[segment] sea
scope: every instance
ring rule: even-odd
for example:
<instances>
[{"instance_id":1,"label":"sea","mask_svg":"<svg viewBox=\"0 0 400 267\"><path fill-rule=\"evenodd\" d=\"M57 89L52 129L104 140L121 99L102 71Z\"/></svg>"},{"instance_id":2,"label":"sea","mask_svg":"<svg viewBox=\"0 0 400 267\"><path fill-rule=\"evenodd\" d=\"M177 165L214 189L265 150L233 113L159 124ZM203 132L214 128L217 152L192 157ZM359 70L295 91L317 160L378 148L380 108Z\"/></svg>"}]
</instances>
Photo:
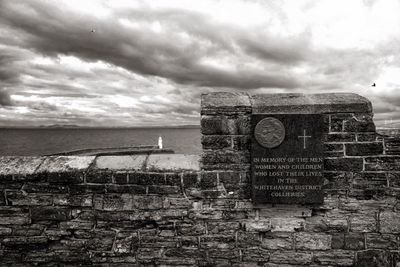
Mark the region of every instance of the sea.
<instances>
[{"instance_id":1,"label":"sea","mask_svg":"<svg viewBox=\"0 0 400 267\"><path fill-rule=\"evenodd\" d=\"M121 147L147 145L157 145L159 136L163 138L163 147L174 150L176 154L200 154L201 150L201 139L200 128L189 128L24 128L4 128L0 129L0 156L33 156L46 155L76 150L85 149L115 147Z\"/></svg>"}]
</instances>

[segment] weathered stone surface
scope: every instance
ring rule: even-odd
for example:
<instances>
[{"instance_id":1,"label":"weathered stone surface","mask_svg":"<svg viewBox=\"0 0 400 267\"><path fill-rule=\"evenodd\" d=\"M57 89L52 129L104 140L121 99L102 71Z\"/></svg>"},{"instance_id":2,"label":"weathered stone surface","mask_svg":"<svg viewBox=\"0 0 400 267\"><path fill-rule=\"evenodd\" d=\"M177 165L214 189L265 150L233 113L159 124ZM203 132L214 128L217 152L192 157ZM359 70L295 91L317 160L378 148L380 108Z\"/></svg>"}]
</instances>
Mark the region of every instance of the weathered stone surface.
<instances>
[{"instance_id":1,"label":"weathered stone surface","mask_svg":"<svg viewBox=\"0 0 400 267\"><path fill-rule=\"evenodd\" d=\"M250 117L247 115L218 115L213 116L201 116L201 131L204 136L211 135L246 135L250 134Z\"/></svg>"},{"instance_id":2,"label":"weathered stone surface","mask_svg":"<svg viewBox=\"0 0 400 267\"><path fill-rule=\"evenodd\" d=\"M277 250L275 249L284 250L290 250L294 248L293 241L293 235L292 233L282 232L276 232L274 233L266 233L262 238L261 247L266 248L264 249Z\"/></svg>"},{"instance_id":3,"label":"weathered stone surface","mask_svg":"<svg viewBox=\"0 0 400 267\"><path fill-rule=\"evenodd\" d=\"M400 171L400 155L398 156L387 156L371 157L367 157L365 160L365 170L368 171L385 171L383 170L390 171Z\"/></svg>"},{"instance_id":4,"label":"weathered stone surface","mask_svg":"<svg viewBox=\"0 0 400 267\"><path fill-rule=\"evenodd\" d=\"M278 263L280 264L284 263L302 265L306 265L311 263L312 261L312 253L310 252L305 252L285 251L279 251L279 250L271 253L270 258L270 262L274 263Z\"/></svg>"},{"instance_id":5,"label":"weathered stone surface","mask_svg":"<svg viewBox=\"0 0 400 267\"><path fill-rule=\"evenodd\" d=\"M398 240L397 236L394 234L385 234L371 233L367 233L366 236L366 247L370 249L389 249L394 250L398 248L399 241Z\"/></svg>"},{"instance_id":6,"label":"weathered stone surface","mask_svg":"<svg viewBox=\"0 0 400 267\"><path fill-rule=\"evenodd\" d=\"M344 122L344 124L343 128L345 132L375 132L375 126L372 119L372 115L371 113L361 114L363 113L359 114L356 114L350 119Z\"/></svg>"},{"instance_id":7,"label":"weathered stone surface","mask_svg":"<svg viewBox=\"0 0 400 267\"><path fill-rule=\"evenodd\" d=\"M87 207L91 207L92 205L92 195L87 194L85 195L74 195L74 196L67 194L63 194L59 195L54 195L53 202L54 200L54 205L67 206L74 206Z\"/></svg>"},{"instance_id":8,"label":"weathered stone surface","mask_svg":"<svg viewBox=\"0 0 400 267\"><path fill-rule=\"evenodd\" d=\"M48 194L27 194L21 191L10 191L9 193L8 191L6 197L9 204L15 206L30 206L28 205L37 206L41 206L52 205L53 201L53 199L52 195Z\"/></svg>"},{"instance_id":9,"label":"weathered stone surface","mask_svg":"<svg viewBox=\"0 0 400 267\"><path fill-rule=\"evenodd\" d=\"M314 261L319 264L331 266L331 265L336 266L353 266L354 262L355 254L353 251L339 250L332 250L330 251L320 251L314 252Z\"/></svg>"},{"instance_id":10,"label":"weathered stone surface","mask_svg":"<svg viewBox=\"0 0 400 267\"><path fill-rule=\"evenodd\" d=\"M244 93L236 92L218 92L214 93L210 93L202 94L201 99L201 114L212 114L216 112L220 112L226 111L231 112L250 111L251 107L249 106L251 105L250 100L248 94Z\"/></svg>"},{"instance_id":11,"label":"weathered stone surface","mask_svg":"<svg viewBox=\"0 0 400 267\"><path fill-rule=\"evenodd\" d=\"M4 157L0 157L0 176L7 175L20 175L18 176L32 175L40 165L45 159L44 157L17 157L11 156L13 157L2 156Z\"/></svg>"},{"instance_id":12,"label":"weathered stone surface","mask_svg":"<svg viewBox=\"0 0 400 267\"><path fill-rule=\"evenodd\" d=\"M365 235L362 233L358 233L350 232L345 234L345 249L352 250L360 250L365 249Z\"/></svg>"},{"instance_id":13,"label":"weathered stone surface","mask_svg":"<svg viewBox=\"0 0 400 267\"><path fill-rule=\"evenodd\" d=\"M31 222L30 218L29 209L25 208L9 207L0 206L0 225L21 225L28 224Z\"/></svg>"},{"instance_id":14,"label":"weathered stone surface","mask_svg":"<svg viewBox=\"0 0 400 267\"><path fill-rule=\"evenodd\" d=\"M37 171L39 173L45 172L52 173L58 173L71 172L84 171L91 165L95 158L94 156L59 156L57 157L46 157L42 164L40 166Z\"/></svg>"},{"instance_id":15,"label":"weathered stone surface","mask_svg":"<svg viewBox=\"0 0 400 267\"><path fill-rule=\"evenodd\" d=\"M378 214L373 211L367 211L363 212L352 214L349 219L350 221L351 231L358 232L373 232L377 231L377 215Z\"/></svg>"},{"instance_id":16,"label":"weathered stone surface","mask_svg":"<svg viewBox=\"0 0 400 267\"><path fill-rule=\"evenodd\" d=\"M375 155L379 155L383 153L383 143L381 142L370 142L368 143L359 143L345 144L345 152L347 156L364 156Z\"/></svg>"},{"instance_id":17,"label":"weathered stone surface","mask_svg":"<svg viewBox=\"0 0 400 267\"><path fill-rule=\"evenodd\" d=\"M363 159L361 158L326 158L324 162L324 170L327 171L355 171L353 172L362 171L363 169Z\"/></svg>"},{"instance_id":18,"label":"weathered stone surface","mask_svg":"<svg viewBox=\"0 0 400 267\"><path fill-rule=\"evenodd\" d=\"M31 209L31 213L32 221L63 221L67 220L71 218L71 210L67 208L58 208L49 206L47 207L36 207Z\"/></svg>"},{"instance_id":19,"label":"weathered stone surface","mask_svg":"<svg viewBox=\"0 0 400 267\"><path fill-rule=\"evenodd\" d=\"M380 227L380 232L385 233L400 233L400 214L399 212L388 211L384 211L379 214Z\"/></svg>"},{"instance_id":20,"label":"weathered stone surface","mask_svg":"<svg viewBox=\"0 0 400 267\"><path fill-rule=\"evenodd\" d=\"M291 114L300 113L304 114L329 113L336 113L350 112L365 113L372 112L372 106L369 100L356 94L346 93L318 94L297 94L289 93L287 94L270 94L254 95L250 96L253 114L266 114L270 113Z\"/></svg>"},{"instance_id":21,"label":"weathered stone surface","mask_svg":"<svg viewBox=\"0 0 400 267\"><path fill-rule=\"evenodd\" d=\"M124 156L100 156L96 158L94 167L97 169L120 170L142 170L144 167L147 156L145 155L128 155Z\"/></svg>"},{"instance_id":22,"label":"weathered stone surface","mask_svg":"<svg viewBox=\"0 0 400 267\"><path fill-rule=\"evenodd\" d=\"M146 169L150 171L199 171L200 167L199 160L200 160L199 156L195 155L173 154L154 154L149 156Z\"/></svg>"},{"instance_id":23,"label":"weathered stone surface","mask_svg":"<svg viewBox=\"0 0 400 267\"><path fill-rule=\"evenodd\" d=\"M358 267L375 267L392 266L391 263L390 255L387 251L381 250L363 250L365 251L360 251L356 253L357 264L355 265Z\"/></svg>"},{"instance_id":24,"label":"weathered stone surface","mask_svg":"<svg viewBox=\"0 0 400 267\"><path fill-rule=\"evenodd\" d=\"M350 142L355 142L356 140L356 135L352 133L332 133L328 134L325 134L323 138L324 138L324 141L329 142L335 143L339 142L343 143Z\"/></svg>"},{"instance_id":25,"label":"weathered stone surface","mask_svg":"<svg viewBox=\"0 0 400 267\"><path fill-rule=\"evenodd\" d=\"M318 233L310 233L300 232L294 234L295 240L295 245L296 249L305 250L326 250L331 249L331 239L332 239L331 235Z\"/></svg>"}]
</instances>

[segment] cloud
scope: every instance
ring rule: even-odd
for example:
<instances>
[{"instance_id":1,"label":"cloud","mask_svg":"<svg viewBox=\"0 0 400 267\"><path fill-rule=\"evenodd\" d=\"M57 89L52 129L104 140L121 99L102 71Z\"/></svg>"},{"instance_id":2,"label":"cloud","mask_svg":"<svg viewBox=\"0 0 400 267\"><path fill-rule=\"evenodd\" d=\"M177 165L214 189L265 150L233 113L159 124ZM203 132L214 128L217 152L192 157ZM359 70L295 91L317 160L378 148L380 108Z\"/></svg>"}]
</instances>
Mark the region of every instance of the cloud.
<instances>
[{"instance_id":1,"label":"cloud","mask_svg":"<svg viewBox=\"0 0 400 267\"><path fill-rule=\"evenodd\" d=\"M68 123L86 125L128 125L193 124L199 121L200 93L215 91L247 91L251 93L297 92L318 93L343 91L359 93L373 102L378 123L386 116L394 117L399 111L399 85L400 49L398 45L399 30L391 26L400 24L400 18L391 11L400 5L393 0L353 1L346 10L342 4L310 1L282 1L278 3L240 0L224 1L202 1L183 6L176 1L127 1L125 7L123 1L42 1L0 0L0 89L0 115L10 121L29 124ZM378 84L377 88L369 87L374 81Z\"/></svg>"},{"instance_id":2,"label":"cloud","mask_svg":"<svg viewBox=\"0 0 400 267\"><path fill-rule=\"evenodd\" d=\"M0 87L0 106L12 106L13 104L13 103L11 99L9 94L4 90L3 91Z\"/></svg>"},{"instance_id":3,"label":"cloud","mask_svg":"<svg viewBox=\"0 0 400 267\"><path fill-rule=\"evenodd\" d=\"M4 6L0 12L3 22L10 26L23 30L26 34L23 38L22 46L32 48L48 56L52 56L60 54L70 54L88 60L101 60L141 74L158 76L170 79L174 82L199 86L224 87L230 87L248 89L252 88L267 87L293 88L299 85L299 81L294 78L290 73L271 71L266 72L263 68L246 66L245 68L226 68L202 63L203 59L211 56L215 58L224 53L234 57L235 53L248 52L251 56L247 61L258 61L260 57L272 62L295 63L303 58L301 48L307 45L306 41L286 43L282 46L279 42L270 44L275 36L267 36L259 40L246 37L246 32L223 25L214 24L208 21L206 16L191 12L184 13L180 10L156 11L149 10L117 12L120 17L113 17L103 20L92 18L86 18L40 1L31 2L3 2ZM159 22L166 31L162 32L154 31L148 24ZM218 35L220 31L225 31L226 39ZM128 26L133 22L137 23L138 27ZM95 32L91 34L91 27L96 28ZM129 25L119 23L122 19ZM190 37L190 41L185 41L186 36ZM238 46L236 52L233 46Z\"/></svg>"}]
</instances>

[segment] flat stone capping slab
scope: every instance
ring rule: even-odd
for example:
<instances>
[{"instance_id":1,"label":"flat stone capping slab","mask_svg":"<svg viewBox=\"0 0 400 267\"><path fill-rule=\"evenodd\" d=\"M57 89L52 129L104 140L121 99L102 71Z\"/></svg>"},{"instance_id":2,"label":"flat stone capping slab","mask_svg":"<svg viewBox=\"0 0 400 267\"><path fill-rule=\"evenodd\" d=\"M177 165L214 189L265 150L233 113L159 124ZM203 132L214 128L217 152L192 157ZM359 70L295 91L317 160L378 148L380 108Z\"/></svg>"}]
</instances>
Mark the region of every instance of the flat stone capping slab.
<instances>
[{"instance_id":1,"label":"flat stone capping slab","mask_svg":"<svg viewBox=\"0 0 400 267\"><path fill-rule=\"evenodd\" d=\"M33 174L40 165L45 159L44 157L0 157L0 175L29 175Z\"/></svg>"},{"instance_id":2,"label":"flat stone capping slab","mask_svg":"<svg viewBox=\"0 0 400 267\"><path fill-rule=\"evenodd\" d=\"M326 94L269 94L251 95L250 98L253 114L270 114L274 113L287 114L297 113L304 114L331 113L341 113L345 112L366 113L372 112L372 106L369 100L359 95L351 93L328 93Z\"/></svg>"},{"instance_id":3,"label":"flat stone capping slab","mask_svg":"<svg viewBox=\"0 0 400 267\"><path fill-rule=\"evenodd\" d=\"M45 161L42 163L36 172L38 173L45 172L62 172L79 171L83 171L87 169L94 160L96 156L60 156L58 157L46 157Z\"/></svg>"},{"instance_id":4,"label":"flat stone capping slab","mask_svg":"<svg viewBox=\"0 0 400 267\"><path fill-rule=\"evenodd\" d=\"M12 156L0 156L0 176L17 175L28 175L44 173L84 172L90 169L118 171L116 170L153 171L200 171L200 155L170 154L152 154L150 155L135 155L113 156L52 156L34 157Z\"/></svg>"},{"instance_id":5,"label":"flat stone capping slab","mask_svg":"<svg viewBox=\"0 0 400 267\"><path fill-rule=\"evenodd\" d=\"M146 160L148 156L146 155L128 155L124 156L98 156L96 159L95 163L94 168L98 169L121 170L140 170L144 167Z\"/></svg>"},{"instance_id":6,"label":"flat stone capping slab","mask_svg":"<svg viewBox=\"0 0 400 267\"><path fill-rule=\"evenodd\" d=\"M147 163L146 170L153 171L164 171L168 170L173 171L183 170L200 171L200 156L196 155L174 154L155 154L148 157Z\"/></svg>"},{"instance_id":7,"label":"flat stone capping slab","mask_svg":"<svg viewBox=\"0 0 400 267\"><path fill-rule=\"evenodd\" d=\"M214 93L208 93L202 94L201 98L202 108L215 108L236 107L240 106L247 107L245 106L250 107L251 103L250 102L249 95L245 93L241 92L216 92Z\"/></svg>"}]
</instances>

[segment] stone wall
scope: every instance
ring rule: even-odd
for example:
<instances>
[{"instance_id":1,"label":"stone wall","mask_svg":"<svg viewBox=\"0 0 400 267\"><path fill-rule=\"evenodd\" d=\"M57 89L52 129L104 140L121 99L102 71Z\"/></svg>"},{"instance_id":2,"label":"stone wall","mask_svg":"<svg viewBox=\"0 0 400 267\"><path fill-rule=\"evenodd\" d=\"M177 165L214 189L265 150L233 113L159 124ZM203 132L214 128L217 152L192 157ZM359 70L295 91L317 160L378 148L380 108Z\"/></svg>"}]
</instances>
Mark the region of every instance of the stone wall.
<instances>
[{"instance_id":1,"label":"stone wall","mask_svg":"<svg viewBox=\"0 0 400 267\"><path fill-rule=\"evenodd\" d=\"M400 215L398 201L400 197L400 139L382 136L376 133L371 103L366 99L354 94L313 95L284 94L280 95L248 95L244 93L212 93L202 97L202 116L201 121L203 152L202 158L204 174L216 176L220 192L219 197L226 198L224 192L234 192L232 197L246 201L250 198L250 153L251 143L250 120L251 114L270 114L319 113L324 114L324 159L324 205L264 205L254 206L247 201L246 219L241 222L248 240L256 240L246 246L237 245L242 262L249 264L253 262L261 262L267 266L295 265L386 266L399 266Z\"/></svg>"},{"instance_id":2,"label":"stone wall","mask_svg":"<svg viewBox=\"0 0 400 267\"><path fill-rule=\"evenodd\" d=\"M256 105L259 98L245 94L222 93L202 95L202 142L204 151L200 161L197 155L151 155L80 157L0 157L0 266L50 265L143 266L328 266L395 266L400 263L400 214L397 210L400 193L400 154L398 150L400 140L376 135L370 102L362 98L342 97L327 100L319 96L307 97L307 101L291 96L290 105L272 100L269 111ZM253 205L250 196L250 115L257 112L274 112L275 108L285 112L297 112L304 109L305 103L310 112L324 113L326 123L325 144L325 196L323 205ZM292 99L300 100L295 106Z\"/></svg>"}]
</instances>

